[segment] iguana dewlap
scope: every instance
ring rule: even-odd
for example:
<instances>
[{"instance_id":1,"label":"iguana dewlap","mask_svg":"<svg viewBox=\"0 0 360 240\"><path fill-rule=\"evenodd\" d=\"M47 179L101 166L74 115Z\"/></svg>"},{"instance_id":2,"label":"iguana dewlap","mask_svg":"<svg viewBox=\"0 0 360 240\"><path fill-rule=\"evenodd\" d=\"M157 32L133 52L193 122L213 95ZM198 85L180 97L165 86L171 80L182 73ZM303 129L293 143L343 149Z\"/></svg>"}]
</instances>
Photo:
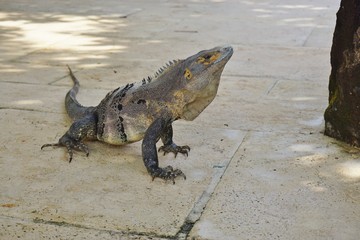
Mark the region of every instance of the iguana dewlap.
<instances>
[{"instance_id":1,"label":"iguana dewlap","mask_svg":"<svg viewBox=\"0 0 360 240\"><path fill-rule=\"evenodd\" d=\"M72 118L73 122L70 128L59 140L57 144L44 144L42 148L50 146L63 146L67 148L70 163L73 156L73 150L79 150L89 154L88 148L82 141L86 139L93 139L116 145L128 144L143 139L142 146L142 155L145 166L151 176L173 181L178 176L186 177L180 169L174 169L170 166L163 168L159 168L156 146L157 141L161 139L164 145L158 149L165 153L169 152L187 154L191 149L187 146L177 146L172 139L173 135L172 124L177 119L191 120L195 119L211 102L215 98L223 69L233 53L232 47L216 47L212 49L202 51L184 60L171 61L157 72L154 77L145 79L136 84L132 83L109 92L97 107L85 107L78 103L76 97L80 84L69 67L70 75L74 83L73 88L66 94L65 105L68 115Z\"/></svg>"}]
</instances>

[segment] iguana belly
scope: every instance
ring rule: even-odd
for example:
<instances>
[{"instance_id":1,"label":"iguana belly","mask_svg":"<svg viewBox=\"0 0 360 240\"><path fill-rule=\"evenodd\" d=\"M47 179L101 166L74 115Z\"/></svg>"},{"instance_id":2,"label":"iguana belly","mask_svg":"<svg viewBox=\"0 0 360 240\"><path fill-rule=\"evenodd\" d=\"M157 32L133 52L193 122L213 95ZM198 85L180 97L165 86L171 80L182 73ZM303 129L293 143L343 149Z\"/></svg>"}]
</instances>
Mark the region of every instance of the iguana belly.
<instances>
[{"instance_id":1,"label":"iguana belly","mask_svg":"<svg viewBox=\"0 0 360 240\"><path fill-rule=\"evenodd\" d=\"M115 118L111 118L105 119L103 123L102 130L97 136L98 140L111 144L118 145L122 145L142 140L147 129L151 125L151 120L144 117L143 116L135 118L126 116Z\"/></svg>"}]
</instances>

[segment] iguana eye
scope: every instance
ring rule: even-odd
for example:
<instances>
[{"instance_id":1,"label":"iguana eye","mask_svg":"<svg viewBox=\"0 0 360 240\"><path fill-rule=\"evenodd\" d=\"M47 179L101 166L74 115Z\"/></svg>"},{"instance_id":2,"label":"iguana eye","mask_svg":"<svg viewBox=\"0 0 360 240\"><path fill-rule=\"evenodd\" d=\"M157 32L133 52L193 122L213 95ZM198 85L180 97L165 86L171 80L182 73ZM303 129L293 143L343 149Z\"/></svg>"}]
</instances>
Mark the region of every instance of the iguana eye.
<instances>
[{"instance_id":1,"label":"iguana eye","mask_svg":"<svg viewBox=\"0 0 360 240\"><path fill-rule=\"evenodd\" d=\"M190 80L192 78L192 74L190 70L187 68L186 68L184 72L184 77L188 80Z\"/></svg>"},{"instance_id":2,"label":"iguana eye","mask_svg":"<svg viewBox=\"0 0 360 240\"><path fill-rule=\"evenodd\" d=\"M206 59L203 57L198 57L197 62L198 63L204 63Z\"/></svg>"},{"instance_id":3,"label":"iguana eye","mask_svg":"<svg viewBox=\"0 0 360 240\"><path fill-rule=\"evenodd\" d=\"M216 52L212 54L207 54L203 56L198 57L196 62L199 64L208 65L214 62L220 57L220 53L218 52Z\"/></svg>"},{"instance_id":4,"label":"iguana eye","mask_svg":"<svg viewBox=\"0 0 360 240\"><path fill-rule=\"evenodd\" d=\"M216 52L216 53L210 56L209 60L212 62L216 61L220 56L221 54L218 52Z\"/></svg>"}]
</instances>

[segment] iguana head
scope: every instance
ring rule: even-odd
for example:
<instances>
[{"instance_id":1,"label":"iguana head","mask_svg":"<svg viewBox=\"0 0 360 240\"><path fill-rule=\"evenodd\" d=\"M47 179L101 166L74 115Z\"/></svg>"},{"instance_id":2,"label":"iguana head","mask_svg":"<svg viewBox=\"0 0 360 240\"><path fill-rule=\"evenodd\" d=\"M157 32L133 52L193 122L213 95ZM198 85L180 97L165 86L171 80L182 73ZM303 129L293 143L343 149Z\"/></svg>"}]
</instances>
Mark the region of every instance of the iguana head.
<instances>
[{"instance_id":1,"label":"iguana head","mask_svg":"<svg viewBox=\"0 0 360 240\"><path fill-rule=\"evenodd\" d=\"M183 60L178 60L172 61L155 73L154 78L143 79L141 88L134 93L134 98L139 99L141 98L152 99L157 103L152 111L157 112L161 115L165 114L169 114L172 119L178 119L193 120L209 105L216 95L220 80L221 74L226 64L231 57L233 53L232 47L228 46L226 47L216 47L212 49L202 51Z\"/></svg>"},{"instance_id":2,"label":"iguana head","mask_svg":"<svg viewBox=\"0 0 360 240\"><path fill-rule=\"evenodd\" d=\"M182 77L181 78L181 83L182 87L178 89L176 94L183 102L182 111L180 111L180 118L187 120L192 120L196 118L211 102L215 98L219 84L222 72L226 64L231 57L233 53L232 47L228 46L226 47L216 47L212 49L202 51L182 61L180 65Z\"/></svg>"}]
</instances>

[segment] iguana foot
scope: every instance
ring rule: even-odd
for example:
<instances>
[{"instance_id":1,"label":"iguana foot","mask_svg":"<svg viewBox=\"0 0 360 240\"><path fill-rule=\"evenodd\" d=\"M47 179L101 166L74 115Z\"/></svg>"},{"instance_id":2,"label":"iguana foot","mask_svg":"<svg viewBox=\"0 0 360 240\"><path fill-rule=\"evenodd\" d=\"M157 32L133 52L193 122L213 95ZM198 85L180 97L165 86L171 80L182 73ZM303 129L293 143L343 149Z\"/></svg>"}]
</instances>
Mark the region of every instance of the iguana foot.
<instances>
[{"instance_id":1,"label":"iguana foot","mask_svg":"<svg viewBox=\"0 0 360 240\"><path fill-rule=\"evenodd\" d=\"M45 148L46 147L66 147L69 157L69 162L71 162L73 158L73 150L78 150L84 152L86 155L87 157L89 154L89 150L87 146L83 143L79 141L73 139L65 134L64 136L60 138L58 143L48 144L46 144L42 145L41 149Z\"/></svg>"},{"instance_id":2,"label":"iguana foot","mask_svg":"<svg viewBox=\"0 0 360 240\"><path fill-rule=\"evenodd\" d=\"M172 180L173 184L175 184L175 178L179 176L182 176L186 181L186 177L184 173L179 169L173 169L173 167L172 166L168 166L164 168L159 168L153 172L151 173L152 179L153 180L157 177L166 180Z\"/></svg>"},{"instance_id":3,"label":"iguana foot","mask_svg":"<svg viewBox=\"0 0 360 240\"><path fill-rule=\"evenodd\" d=\"M172 143L173 144L161 146L158 150L159 152L162 151L164 152L164 155L170 152L172 152L175 154L175 158L179 152L180 153L184 155L188 156L188 152L190 151L190 147L186 145L184 146L177 146L176 144Z\"/></svg>"}]
</instances>

